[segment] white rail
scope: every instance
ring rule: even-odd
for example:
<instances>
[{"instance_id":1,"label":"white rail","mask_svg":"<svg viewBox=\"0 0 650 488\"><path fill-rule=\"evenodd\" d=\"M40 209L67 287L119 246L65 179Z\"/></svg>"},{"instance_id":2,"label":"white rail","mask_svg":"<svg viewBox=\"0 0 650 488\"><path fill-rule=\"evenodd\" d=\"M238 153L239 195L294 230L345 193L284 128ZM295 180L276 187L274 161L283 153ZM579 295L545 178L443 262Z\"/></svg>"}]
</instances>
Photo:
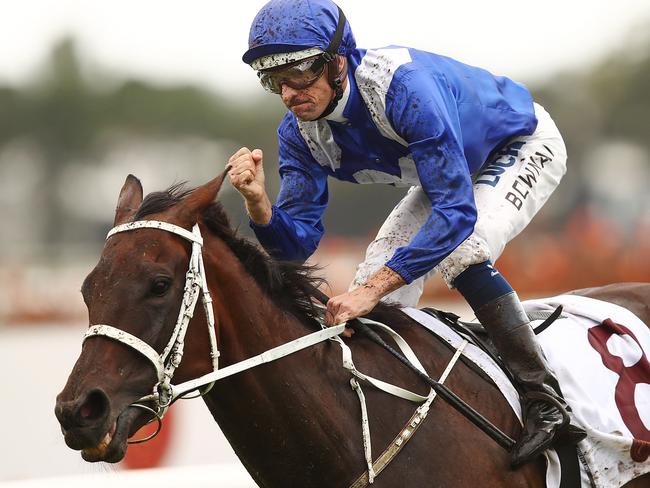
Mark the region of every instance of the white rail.
<instances>
[{"instance_id":1,"label":"white rail","mask_svg":"<svg viewBox=\"0 0 650 488\"><path fill-rule=\"evenodd\" d=\"M130 470L57 477L0 482L0 487L5 488L87 488L91 486L95 488L140 488L150 486L173 486L199 488L256 488L257 486L242 466L234 464L216 464L200 466Z\"/></svg>"}]
</instances>

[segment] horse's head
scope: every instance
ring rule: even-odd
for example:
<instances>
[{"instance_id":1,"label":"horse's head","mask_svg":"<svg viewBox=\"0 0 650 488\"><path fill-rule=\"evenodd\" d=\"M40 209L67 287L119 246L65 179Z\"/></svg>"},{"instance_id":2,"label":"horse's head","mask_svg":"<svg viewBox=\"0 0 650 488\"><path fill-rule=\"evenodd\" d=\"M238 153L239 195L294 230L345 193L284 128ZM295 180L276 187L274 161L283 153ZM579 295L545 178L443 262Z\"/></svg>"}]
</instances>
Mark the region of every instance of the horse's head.
<instances>
[{"instance_id":1,"label":"horse's head","mask_svg":"<svg viewBox=\"0 0 650 488\"><path fill-rule=\"evenodd\" d=\"M142 186L136 178L129 174L119 196L114 222L115 230L123 229L128 231L113 233L107 240L98 264L85 279L81 290L88 309L91 328L84 342L81 353L63 391L58 395L55 410L68 446L81 451L84 460L116 462L122 459L126 451L128 438L153 417L145 408L132 406L135 402L152 393L153 386L160 384L163 367L156 367L174 332L186 285L186 278L193 246L191 241L175 233L147 227L132 229L130 222L139 221L146 214L148 220L163 222L188 230L196 223L202 211L215 199L226 172L192 192L165 199L147 198L143 206ZM127 337L114 337L125 331Z\"/></svg>"}]
</instances>

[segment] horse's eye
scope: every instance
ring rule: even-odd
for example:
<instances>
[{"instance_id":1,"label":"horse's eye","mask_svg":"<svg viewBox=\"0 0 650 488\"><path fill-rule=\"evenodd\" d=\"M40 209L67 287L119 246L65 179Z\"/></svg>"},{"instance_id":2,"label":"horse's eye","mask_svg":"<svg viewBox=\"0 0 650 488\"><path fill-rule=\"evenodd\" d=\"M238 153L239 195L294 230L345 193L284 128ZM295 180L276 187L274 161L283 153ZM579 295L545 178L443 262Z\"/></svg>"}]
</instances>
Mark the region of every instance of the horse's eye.
<instances>
[{"instance_id":1,"label":"horse's eye","mask_svg":"<svg viewBox=\"0 0 650 488\"><path fill-rule=\"evenodd\" d=\"M153 281L151 288L151 292L153 295L160 296L164 295L169 289L172 281L168 278L158 278Z\"/></svg>"}]
</instances>

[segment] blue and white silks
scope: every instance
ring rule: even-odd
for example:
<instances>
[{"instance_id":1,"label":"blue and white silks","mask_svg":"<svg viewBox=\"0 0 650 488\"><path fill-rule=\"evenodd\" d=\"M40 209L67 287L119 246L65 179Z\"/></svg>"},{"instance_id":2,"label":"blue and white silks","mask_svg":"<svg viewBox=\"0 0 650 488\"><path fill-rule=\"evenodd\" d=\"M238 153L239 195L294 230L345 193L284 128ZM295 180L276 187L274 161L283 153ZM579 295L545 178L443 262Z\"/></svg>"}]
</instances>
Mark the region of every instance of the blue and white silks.
<instances>
[{"instance_id":1,"label":"blue and white silks","mask_svg":"<svg viewBox=\"0 0 650 488\"><path fill-rule=\"evenodd\" d=\"M408 48L394 46L370 50L351 48L355 42L347 26L343 41L348 62L349 95L343 111L344 122L323 119L309 122L300 121L288 111L278 130L281 185L271 220L266 226L251 224L260 243L274 256L283 259L304 261L315 251L324 231L321 218L328 201L327 178L331 177L357 184L380 183L402 186L420 185L431 201L432 215L407 246L399 247L386 265L395 271L408 283L430 271L472 233L477 215L472 186L472 175L478 172L492 153L513 137L533 134L537 124L531 95L523 85L443 56Z\"/></svg>"}]
</instances>

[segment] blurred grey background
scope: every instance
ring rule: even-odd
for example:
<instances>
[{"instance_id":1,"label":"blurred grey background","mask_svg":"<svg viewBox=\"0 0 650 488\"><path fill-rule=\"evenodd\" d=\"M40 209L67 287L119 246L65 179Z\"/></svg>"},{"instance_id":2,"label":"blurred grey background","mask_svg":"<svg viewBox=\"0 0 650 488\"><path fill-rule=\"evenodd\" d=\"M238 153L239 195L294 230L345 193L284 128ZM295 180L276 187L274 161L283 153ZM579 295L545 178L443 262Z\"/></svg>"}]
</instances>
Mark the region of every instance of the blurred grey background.
<instances>
[{"instance_id":1,"label":"blurred grey background","mask_svg":"<svg viewBox=\"0 0 650 488\"><path fill-rule=\"evenodd\" d=\"M0 0L0 349L14 331L69 325L81 334L86 318L78 287L96 261L111 223L118 192L127 173L141 178L146 194L183 180L197 186L220 172L231 154L242 146L263 148L270 195L277 193L275 128L284 111L278 97L264 93L251 69L242 63L250 22L264 1L242 0L233 4L205 0L171 1ZM555 120L566 139L570 168L559 189L531 226L508 247L498 265L522 296L536 296L615 281L650 281L650 23L650 4L647 0L522 2L513 0L437 2L370 0L339 0L361 47L406 45L448 55L526 84ZM332 182L324 242L314 257L335 290L345 289L366 246L402 192L391 187L352 185ZM250 236L241 199L227 184L220 195L235 225ZM445 303L456 298L437 280L429 284L424 299L431 303ZM0 479L29 475L29 468L15 469L0 465Z\"/></svg>"}]
</instances>

